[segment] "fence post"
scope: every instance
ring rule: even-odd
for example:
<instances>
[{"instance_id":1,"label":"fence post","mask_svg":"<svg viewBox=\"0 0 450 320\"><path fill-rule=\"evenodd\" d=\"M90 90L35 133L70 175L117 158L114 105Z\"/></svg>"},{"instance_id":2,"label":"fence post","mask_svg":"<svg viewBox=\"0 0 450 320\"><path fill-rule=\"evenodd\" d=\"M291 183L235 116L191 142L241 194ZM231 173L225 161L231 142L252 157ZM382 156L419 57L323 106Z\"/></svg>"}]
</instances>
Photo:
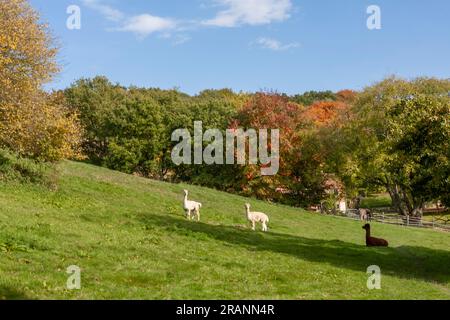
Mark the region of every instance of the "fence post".
<instances>
[{"instance_id":1,"label":"fence post","mask_svg":"<svg viewBox=\"0 0 450 320\"><path fill-rule=\"evenodd\" d=\"M435 218L433 214L432 219L432 227L434 230L435 226Z\"/></svg>"},{"instance_id":2,"label":"fence post","mask_svg":"<svg viewBox=\"0 0 450 320\"><path fill-rule=\"evenodd\" d=\"M409 226L410 217L411 216L407 215L407 226Z\"/></svg>"}]
</instances>

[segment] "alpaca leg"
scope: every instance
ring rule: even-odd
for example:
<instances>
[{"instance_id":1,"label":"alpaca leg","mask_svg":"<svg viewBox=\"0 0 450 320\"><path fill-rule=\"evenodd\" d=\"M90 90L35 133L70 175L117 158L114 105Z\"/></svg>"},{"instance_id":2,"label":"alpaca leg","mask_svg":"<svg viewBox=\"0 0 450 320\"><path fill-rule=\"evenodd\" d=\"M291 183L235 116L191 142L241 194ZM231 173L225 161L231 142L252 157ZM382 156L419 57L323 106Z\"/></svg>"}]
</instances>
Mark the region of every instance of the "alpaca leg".
<instances>
[{"instance_id":1,"label":"alpaca leg","mask_svg":"<svg viewBox=\"0 0 450 320\"><path fill-rule=\"evenodd\" d=\"M188 220L191 220L191 210L188 210L187 216Z\"/></svg>"},{"instance_id":2,"label":"alpaca leg","mask_svg":"<svg viewBox=\"0 0 450 320\"><path fill-rule=\"evenodd\" d=\"M255 223L256 222L252 221L252 230L255 231Z\"/></svg>"},{"instance_id":3,"label":"alpaca leg","mask_svg":"<svg viewBox=\"0 0 450 320\"><path fill-rule=\"evenodd\" d=\"M267 231L267 226L265 222L263 222L262 225L262 231L265 232Z\"/></svg>"},{"instance_id":4,"label":"alpaca leg","mask_svg":"<svg viewBox=\"0 0 450 320\"><path fill-rule=\"evenodd\" d=\"M196 210L197 219L198 223L200 220L200 213L199 209Z\"/></svg>"}]
</instances>

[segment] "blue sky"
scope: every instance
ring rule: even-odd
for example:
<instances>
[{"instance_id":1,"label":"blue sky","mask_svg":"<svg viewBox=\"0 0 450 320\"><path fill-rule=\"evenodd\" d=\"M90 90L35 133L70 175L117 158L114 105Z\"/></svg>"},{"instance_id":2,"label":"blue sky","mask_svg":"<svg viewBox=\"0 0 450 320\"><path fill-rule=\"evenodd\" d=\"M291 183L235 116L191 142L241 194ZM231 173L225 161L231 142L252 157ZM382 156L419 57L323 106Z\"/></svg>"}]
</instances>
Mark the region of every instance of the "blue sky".
<instances>
[{"instance_id":1,"label":"blue sky","mask_svg":"<svg viewBox=\"0 0 450 320\"><path fill-rule=\"evenodd\" d=\"M89 0L31 0L32 5L41 12L42 18L47 21L62 47L59 58L63 70L50 85L51 88L64 88L79 78L103 75L124 85L167 88L175 87L192 95L204 89L219 88L231 88L237 91L253 91L271 89L292 94L312 90L360 89L390 75L396 75L409 78L420 76L450 77L450 0L342 0ZM382 30L369 30L366 25L368 15L366 11L369 5L378 5L381 10ZM69 30L66 26L68 5L78 5L81 10L81 30Z\"/></svg>"}]
</instances>

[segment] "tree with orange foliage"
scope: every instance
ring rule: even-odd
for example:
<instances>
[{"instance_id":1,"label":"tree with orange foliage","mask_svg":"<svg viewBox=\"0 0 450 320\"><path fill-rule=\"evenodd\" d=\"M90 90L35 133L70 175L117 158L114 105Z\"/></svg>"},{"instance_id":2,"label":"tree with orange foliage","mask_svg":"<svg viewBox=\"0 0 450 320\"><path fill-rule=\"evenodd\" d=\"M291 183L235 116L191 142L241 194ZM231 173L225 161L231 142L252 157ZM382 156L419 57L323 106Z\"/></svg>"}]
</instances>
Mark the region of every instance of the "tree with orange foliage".
<instances>
[{"instance_id":1,"label":"tree with orange foliage","mask_svg":"<svg viewBox=\"0 0 450 320\"><path fill-rule=\"evenodd\" d=\"M357 94L356 92L352 90L346 89L347 90L342 90L336 93L337 99L339 101L349 104L353 103L356 99L357 98Z\"/></svg>"},{"instance_id":2,"label":"tree with orange foliage","mask_svg":"<svg viewBox=\"0 0 450 320\"><path fill-rule=\"evenodd\" d=\"M351 118L351 106L357 98L357 93L351 90L344 90L336 93L336 101L317 101L307 108L303 113L304 120L309 122L309 130L305 133L303 141L303 158L311 158L308 162L298 165L298 167L315 165L319 167L315 172L323 178L323 186L324 190L329 190L326 182L331 176L337 179L336 170L342 169L335 164L339 161L334 159L339 155L342 148L342 141L339 140L339 129L343 127ZM344 193L351 192L348 190L340 190ZM336 183L342 183L342 181L333 181ZM299 162L304 161L299 158ZM313 167L310 171L314 172Z\"/></svg>"},{"instance_id":3,"label":"tree with orange foliage","mask_svg":"<svg viewBox=\"0 0 450 320\"><path fill-rule=\"evenodd\" d=\"M314 125L318 127L331 125L342 113L348 109L348 105L346 103L338 101L320 101L315 103L306 109L303 113L304 119L311 121Z\"/></svg>"}]
</instances>

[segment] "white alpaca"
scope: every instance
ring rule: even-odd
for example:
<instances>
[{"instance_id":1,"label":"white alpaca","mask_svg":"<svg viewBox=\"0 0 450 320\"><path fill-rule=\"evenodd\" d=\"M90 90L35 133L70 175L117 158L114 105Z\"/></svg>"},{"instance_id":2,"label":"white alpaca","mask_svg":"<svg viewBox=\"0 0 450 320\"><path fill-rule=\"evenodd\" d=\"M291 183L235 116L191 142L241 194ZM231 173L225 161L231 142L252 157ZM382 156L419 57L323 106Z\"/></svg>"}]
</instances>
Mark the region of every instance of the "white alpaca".
<instances>
[{"instance_id":1,"label":"white alpaca","mask_svg":"<svg viewBox=\"0 0 450 320\"><path fill-rule=\"evenodd\" d=\"M200 209L203 205L200 203L195 201L191 201L187 199L188 195L188 190L184 190L184 198L183 207L185 211L186 215L189 220L191 219L191 213L193 214L192 217L193 220L195 216L197 217L197 221L200 221Z\"/></svg>"},{"instance_id":2,"label":"white alpaca","mask_svg":"<svg viewBox=\"0 0 450 320\"><path fill-rule=\"evenodd\" d=\"M252 230L255 230L255 223L259 221L262 225L262 231L264 232L268 231L268 229L267 225L269 222L269 218L266 214L259 212L251 212L250 209L250 204L246 203L248 204L245 204L247 220L251 222L252 224Z\"/></svg>"}]
</instances>

